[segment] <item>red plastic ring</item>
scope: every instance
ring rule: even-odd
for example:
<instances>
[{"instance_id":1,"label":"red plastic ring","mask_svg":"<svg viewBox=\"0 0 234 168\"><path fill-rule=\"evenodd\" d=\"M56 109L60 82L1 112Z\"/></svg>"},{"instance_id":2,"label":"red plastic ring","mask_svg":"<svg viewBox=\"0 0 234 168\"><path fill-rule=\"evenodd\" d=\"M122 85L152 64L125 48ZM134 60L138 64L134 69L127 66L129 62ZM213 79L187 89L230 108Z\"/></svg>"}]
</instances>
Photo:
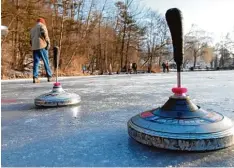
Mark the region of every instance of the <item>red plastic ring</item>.
<instances>
[{"instance_id":1,"label":"red plastic ring","mask_svg":"<svg viewBox=\"0 0 234 168\"><path fill-rule=\"evenodd\" d=\"M187 92L187 88L181 88L175 87L177 88L172 88L172 91L173 93L181 95Z\"/></svg>"},{"instance_id":2,"label":"red plastic ring","mask_svg":"<svg viewBox=\"0 0 234 168\"><path fill-rule=\"evenodd\" d=\"M58 86L62 85L58 82L54 83L54 86Z\"/></svg>"}]
</instances>

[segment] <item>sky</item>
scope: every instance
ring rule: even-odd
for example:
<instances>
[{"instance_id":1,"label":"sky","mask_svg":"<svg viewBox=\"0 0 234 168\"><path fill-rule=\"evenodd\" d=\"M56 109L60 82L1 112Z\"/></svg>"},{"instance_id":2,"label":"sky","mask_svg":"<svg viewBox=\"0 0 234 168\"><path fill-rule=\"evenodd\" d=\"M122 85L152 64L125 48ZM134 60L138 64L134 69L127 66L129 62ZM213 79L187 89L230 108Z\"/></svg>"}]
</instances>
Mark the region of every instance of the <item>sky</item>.
<instances>
[{"instance_id":1,"label":"sky","mask_svg":"<svg viewBox=\"0 0 234 168\"><path fill-rule=\"evenodd\" d=\"M228 32L231 33L232 38L234 41L234 0L142 0L145 6L149 7L152 9L156 10L165 15L167 9L176 7L180 9L182 12L184 20L183 19L184 29L184 34L190 30L192 24L196 24L200 28L212 34L215 43L222 39Z\"/></svg>"}]
</instances>

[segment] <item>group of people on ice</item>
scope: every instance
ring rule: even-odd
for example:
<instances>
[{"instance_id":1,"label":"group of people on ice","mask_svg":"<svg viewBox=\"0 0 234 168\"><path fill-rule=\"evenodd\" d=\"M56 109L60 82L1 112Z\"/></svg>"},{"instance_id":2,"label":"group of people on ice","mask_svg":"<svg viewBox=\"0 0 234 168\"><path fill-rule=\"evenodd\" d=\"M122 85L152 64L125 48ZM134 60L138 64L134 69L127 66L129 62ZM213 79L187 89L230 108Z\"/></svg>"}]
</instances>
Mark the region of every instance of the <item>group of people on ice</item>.
<instances>
[{"instance_id":1,"label":"group of people on ice","mask_svg":"<svg viewBox=\"0 0 234 168\"><path fill-rule=\"evenodd\" d=\"M133 73L137 74L137 65L138 64L134 63L129 62L126 67L125 65L124 68L123 68L126 73L131 73L129 74Z\"/></svg>"},{"instance_id":2,"label":"group of people on ice","mask_svg":"<svg viewBox=\"0 0 234 168\"><path fill-rule=\"evenodd\" d=\"M168 62L165 63L164 61L162 64L163 71L165 74L166 70L168 74L169 71L169 66Z\"/></svg>"}]
</instances>

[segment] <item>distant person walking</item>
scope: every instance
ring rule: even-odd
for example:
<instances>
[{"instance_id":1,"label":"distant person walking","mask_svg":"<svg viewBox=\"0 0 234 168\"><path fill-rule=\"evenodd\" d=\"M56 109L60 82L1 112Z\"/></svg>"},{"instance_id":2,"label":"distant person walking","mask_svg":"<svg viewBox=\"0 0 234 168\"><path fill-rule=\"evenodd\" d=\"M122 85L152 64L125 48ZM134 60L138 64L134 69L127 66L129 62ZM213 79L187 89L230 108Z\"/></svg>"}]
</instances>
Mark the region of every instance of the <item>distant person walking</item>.
<instances>
[{"instance_id":1,"label":"distant person walking","mask_svg":"<svg viewBox=\"0 0 234 168\"><path fill-rule=\"evenodd\" d=\"M164 74L166 70L166 64L163 62L162 64L163 70Z\"/></svg>"},{"instance_id":2,"label":"distant person walking","mask_svg":"<svg viewBox=\"0 0 234 168\"><path fill-rule=\"evenodd\" d=\"M46 72L47 77L47 81L50 82L52 81L52 74L49 63L49 58L48 51L50 47L50 40L48 34L48 32L45 21L43 18L39 18L37 21L36 25L31 29L30 34L30 41L31 47L33 51L33 83L38 83L40 82L38 78L38 69L40 61L41 58L43 61Z\"/></svg>"},{"instance_id":3,"label":"distant person walking","mask_svg":"<svg viewBox=\"0 0 234 168\"><path fill-rule=\"evenodd\" d=\"M86 65L82 65L82 69L83 73L84 74L86 70Z\"/></svg>"},{"instance_id":4,"label":"distant person walking","mask_svg":"<svg viewBox=\"0 0 234 168\"><path fill-rule=\"evenodd\" d=\"M129 62L129 66L128 73L129 71L131 75L132 68L132 64L133 63Z\"/></svg>"},{"instance_id":5,"label":"distant person walking","mask_svg":"<svg viewBox=\"0 0 234 168\"><path fill-rule=\"evenodd\" d=\"M112 64L110 62L109 66L109 70L108 68L109 74L110 75L112 75Z\"/></svg>"},{"instance_id":6,"label":"distant person walking","mask_svg":"<svg viewBox=\"0 0 234 168\"><path fill-rule=\"evenodd\" d=\"M167 74L169 71L169 65L167 61L166 64Z\"/></svg>"},{"instance_id":7,"label":"distant person walking","mask_svg":"<svg viewBox=\"0 0 234 168\"><path fill-rule=\"evenodd\" d=\"M137 74L137 64L135 63L132 64L133 73Z\"/></svg>"}]
</instances>

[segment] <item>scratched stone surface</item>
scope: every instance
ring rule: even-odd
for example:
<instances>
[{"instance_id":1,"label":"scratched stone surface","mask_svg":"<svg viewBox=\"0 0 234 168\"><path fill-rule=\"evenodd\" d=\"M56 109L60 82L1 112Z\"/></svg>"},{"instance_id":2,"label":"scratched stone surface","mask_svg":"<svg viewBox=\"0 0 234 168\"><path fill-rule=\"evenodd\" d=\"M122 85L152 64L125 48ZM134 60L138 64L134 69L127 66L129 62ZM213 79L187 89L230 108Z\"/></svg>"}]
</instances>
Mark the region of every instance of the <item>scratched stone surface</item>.
<instances>
[{"instance_id":1,"label":"scratched stone surface","mask_svg":"<svg viewBox=\"0 0 234 168\"><path fill-rule=\"evenodd\" d=\"M152 166L156 167L165 166L169 167L174 166L180 167L193 166L204 166L219 167L234 166L234 147L227 148L222 150L204 153L171 151L150 147L139 143L129 137L127 129L127 121L133 116L141 112L155 108L164 104L172 94L170 89L175 86L176 78L176 73L172 72L167 74L147 74L80 77L59 78L64 90L75 93L80 95L82 101L79 107L68 107L44 109L35 109L33 102L35 97L47 92L50 92L52 88L52 83L47 83L45 78L40 84L33 84L31 79L27 80L2 81L1 92L1 97L2 101L1 106L1 136L2 134L1 146L2 150L1 161L2 166L29 166L33 167L42 166L103 166L107 167L112 166ZM207 110L216 111L221 113L234 120L234 71L208 72L183 72L182 81L183 86L188 88L188 93L194 103Z\"/></svg>"}]
</instances>

